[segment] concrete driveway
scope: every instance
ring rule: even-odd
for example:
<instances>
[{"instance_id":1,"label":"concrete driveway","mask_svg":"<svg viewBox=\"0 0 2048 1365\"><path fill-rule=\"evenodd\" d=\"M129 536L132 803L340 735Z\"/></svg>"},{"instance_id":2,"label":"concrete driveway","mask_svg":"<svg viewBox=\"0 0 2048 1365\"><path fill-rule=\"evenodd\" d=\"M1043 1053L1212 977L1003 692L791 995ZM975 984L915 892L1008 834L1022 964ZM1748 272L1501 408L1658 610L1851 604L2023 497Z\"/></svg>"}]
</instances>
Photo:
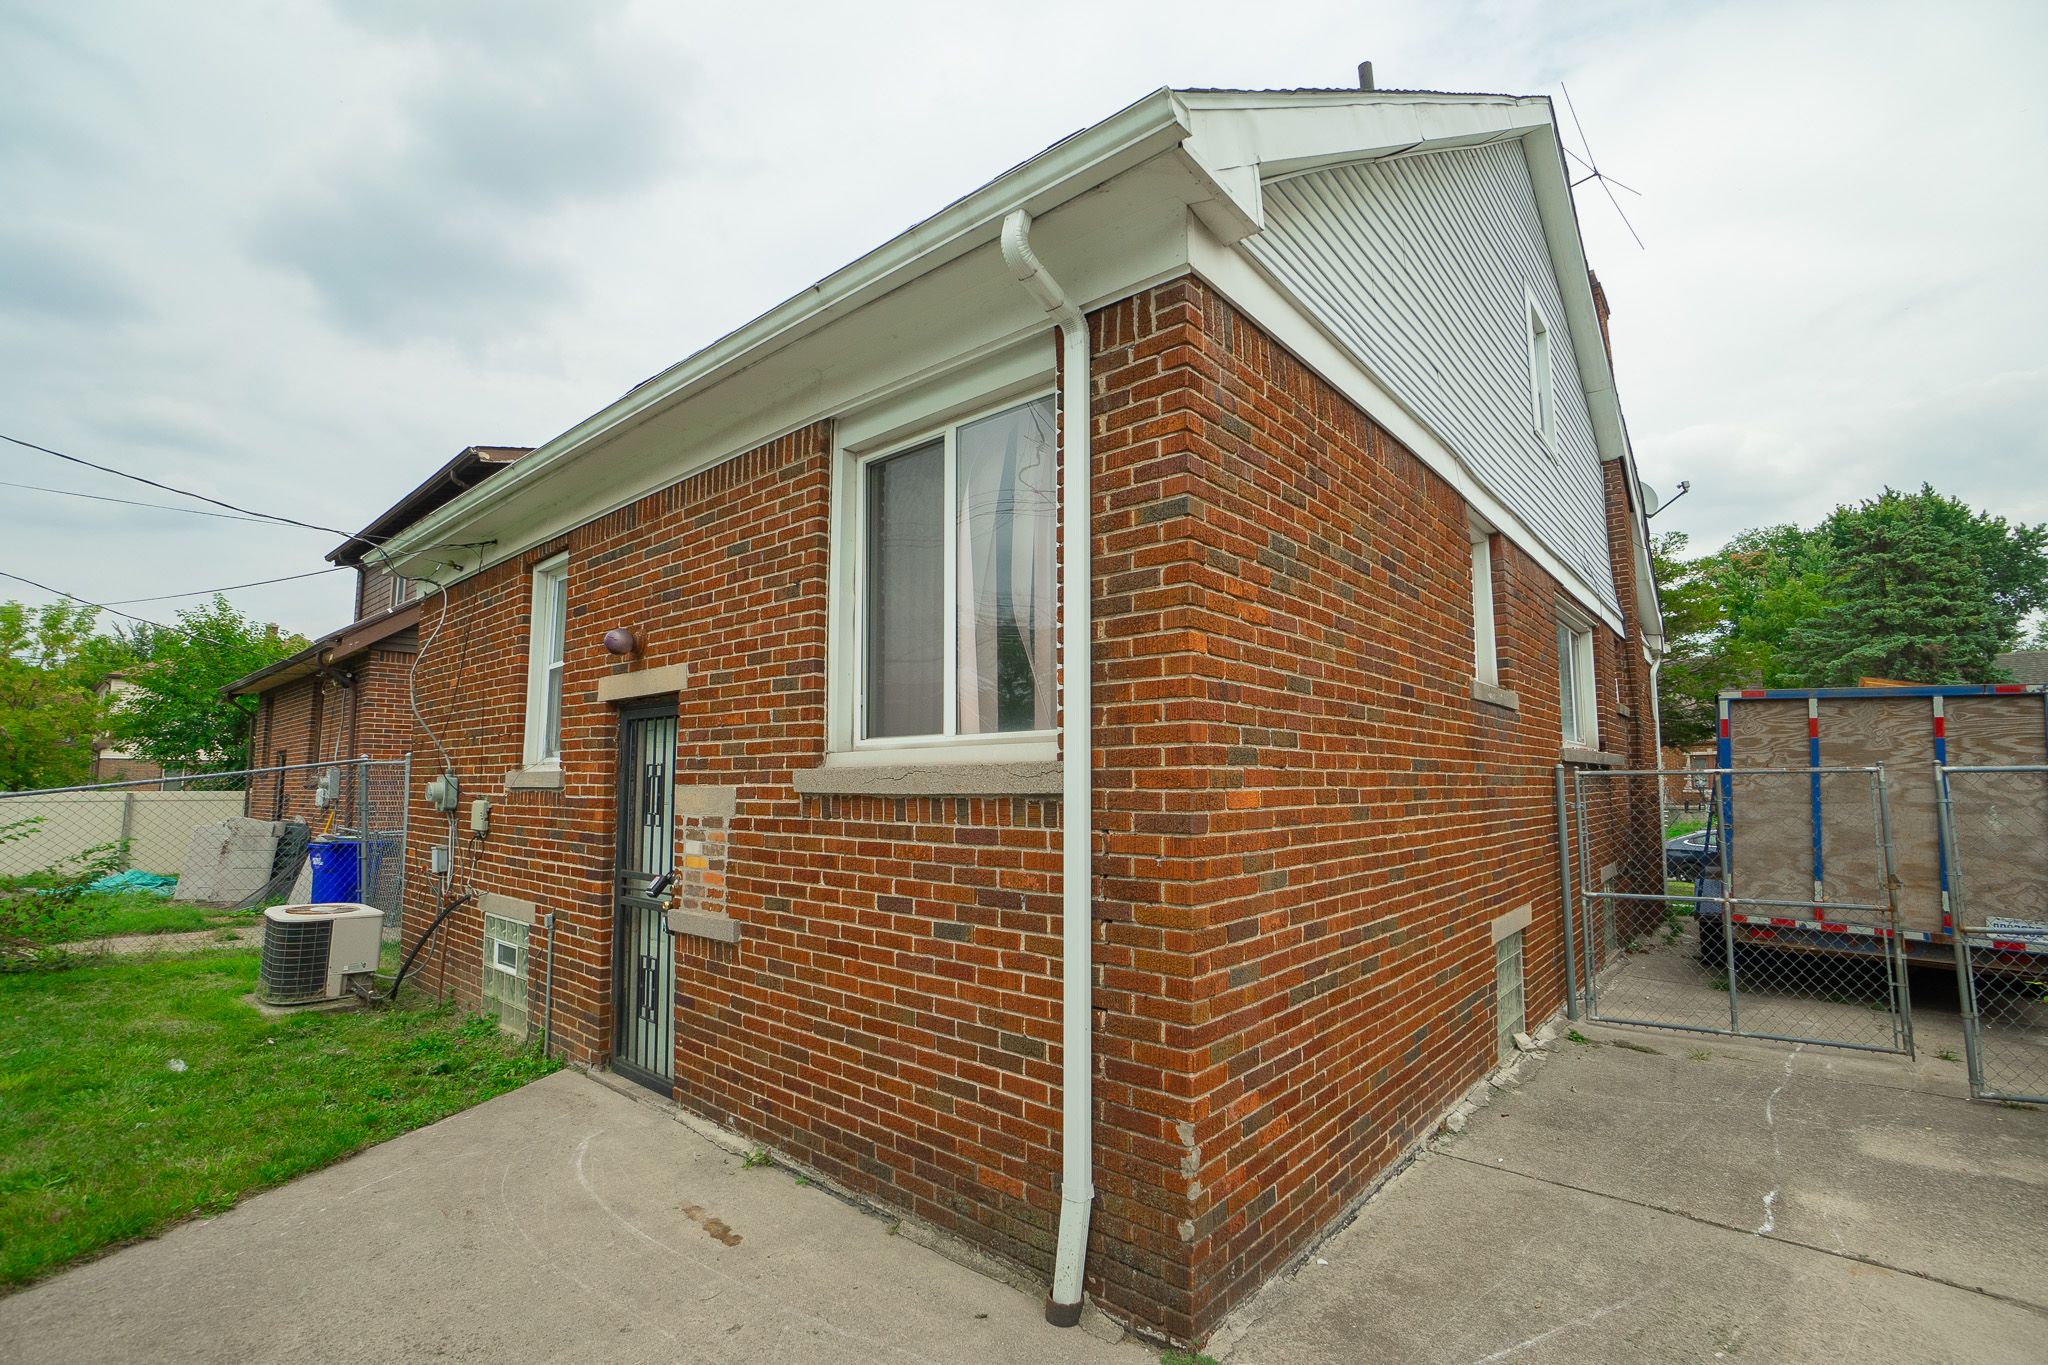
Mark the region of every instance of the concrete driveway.
<instances>
[{"instance_id":1,"label":"concrete driveway","mask_svg":"<svg viewBox=\"0 0 2048 1365\"><path fill-rule=\"evenodd\" d=\"M1626 1363L1655 1361L1874 1362L2038 1362L2048 1358L2048 1113L1969 1102L1962 1066L1924 1052L1919 1062L1824 1049L1579 1024L1584 1044L1557 1038L1456 1135L1444 1135L1293 1274L1280 1278L1227 1325L1208 1349L1231 1365L1310 1361Z\"/></svg>"},{"instance_id":2,"label":"concrete driveway","mask_svg":"<svg viewBox=\"0 0 2048 1365\"><path fill-rule=\"evenodd\" d=\"M1040 1300L952 1262L780 1168L744 1168L741 1157L683 1125L672 1109L565 1071L248 1201L234 1210L73 1270L0 1302L0 1359L11 1363L145 1361L775 1362L834 1360L920 1363L1149 1365L1157 1354L1042 1323Z\"/></svg>"},{"instance_id":3,"label":"concrete driveway","mask_svg":"<svg viewBox=\"0 0 2048 1365\"><path fill-rule=\"evenodd\" d=\"M1354 1222L1232 1318L1207 1349L1230 1365L1331 1362L2042 1361L2048 1349L2048 1113L1966 1102L1961 1066L1581 1024L1585 1044L1560 1040L1366 1205ZM1091 1333L1045 1327L1036 1296L975 1273L781 1169L753 1169L659 1103L565 1072L281 1188L0 1301L0 1359L9 1362L391 1360L792 1362L809 1360L1135 1365L1159 1358L1093 1318Z\"/></svg>"}]
</instances>

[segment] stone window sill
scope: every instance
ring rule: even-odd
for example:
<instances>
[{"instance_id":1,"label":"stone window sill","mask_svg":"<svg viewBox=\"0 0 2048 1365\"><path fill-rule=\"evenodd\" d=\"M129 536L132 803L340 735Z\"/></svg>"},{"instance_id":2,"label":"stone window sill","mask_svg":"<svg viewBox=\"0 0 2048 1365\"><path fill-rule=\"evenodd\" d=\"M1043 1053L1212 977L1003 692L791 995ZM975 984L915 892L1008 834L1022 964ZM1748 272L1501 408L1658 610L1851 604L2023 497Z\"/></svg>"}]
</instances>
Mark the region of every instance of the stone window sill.
<instances>
[{"instance_id":1,"label":"stone window sill","mask_svg":"<svg viewBox=\"0 0 2048 1365\"><path fill-rule=\"evenodd\" d=\"M1618 768L1625 763L1624 755L1612 752L1577 748L1567 746L1561 750L1560 761L1567 765Z\"/></svg>"},{"instance_id":2,"label":"stone window sill","mask_svg":"<svg viewBox=\"0 0 2048 1365\"><path fill-rule=\"evenodd\" d=\"M558 765L526 767L512 770L505 775L504 786L505 791L536 790L562 790L565 785L565 775Z\"/></svg>"},{"instance_id":3,"label":"stone window sill","mask_svg":"<svg viewBox=\"0 0 2048 1365\"><path fill-rule=\"evenodd\" d=\"M797 792L810 795L949 796L1031 797L1058 796L1063 788L1059 761L1009 761L980 762L827 764L795 772L793 780Z\"/></svg>"},{"instance_id":4,"label":"stone window sill","mask_svg":"<svg viewBox=\"0 0 2048 1365\"><path fill-rule=\"evenodd\" d=\"M1473 679L1471 694L1475 701L1512 711L1519 712L1520 706L1519 695L1515 691L1477 679Z\"/></svg>"}]
</instances>

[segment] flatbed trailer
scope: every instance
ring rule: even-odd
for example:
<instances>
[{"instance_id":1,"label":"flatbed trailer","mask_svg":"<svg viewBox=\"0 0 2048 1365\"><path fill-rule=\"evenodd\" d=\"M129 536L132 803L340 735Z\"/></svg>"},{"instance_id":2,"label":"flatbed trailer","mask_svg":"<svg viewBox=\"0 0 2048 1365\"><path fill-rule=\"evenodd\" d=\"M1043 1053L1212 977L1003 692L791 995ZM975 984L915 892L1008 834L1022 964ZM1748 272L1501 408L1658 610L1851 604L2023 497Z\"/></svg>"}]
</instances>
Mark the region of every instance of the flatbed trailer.
<instances>
[{"instance_id":1,"label":"flatbed trailer","mask_svg":"<svg viewBox=\"0 0 2048 1365\"><path fill-rule=\"evenodd\" d=\"M1990 772L2048 764L2048 686L1999 684L1722 692L1719 701L1717 768L1708 847L1727 870L1725 879L1709 870L1694 883L1701 956L1719 956L1724 931L1738 943L1790 953L1882 957L1953 967L1957 960L1950 843L1944 839L1942 770ZM2048 960L2048 780L2019 785L1998 816L2004 824L1987 857L1969 857L1968 922L1977 971L2040 973ZM1882 781L1860 782L1856 772L1882 768ZM1723 885L1732 886L1734 906L1723 901Z\"/></svg>"}]
</instances>

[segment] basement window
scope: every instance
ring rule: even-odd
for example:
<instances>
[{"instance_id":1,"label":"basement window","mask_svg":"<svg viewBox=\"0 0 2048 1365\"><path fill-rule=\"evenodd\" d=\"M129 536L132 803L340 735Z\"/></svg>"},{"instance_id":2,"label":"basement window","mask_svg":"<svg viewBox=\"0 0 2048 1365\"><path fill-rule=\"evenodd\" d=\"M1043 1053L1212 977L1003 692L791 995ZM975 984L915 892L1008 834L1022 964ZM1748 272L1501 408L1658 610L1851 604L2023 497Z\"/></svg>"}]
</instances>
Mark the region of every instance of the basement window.
<instances>
[{"instance_id":1,"label":"basement window","mask_svg":"<svg viewBox=\"0 0 2048 1365\"><path fill-rule=\"evenodd\" d=\"M524 755L527 765L559 764L565 651L567 590L567 555L560 556L540 564L533 570L529 644L529 663Z\"/></svg>"},{"instance_id":2,"label":"basement window","mask_svg":"<svg viewBox=\"0 0 2048 1365\"><path fill-rule=\"evenodd\" d=\"M1500 938L1495 945L1497 1061L1503 1065L1515 1056L1515 1034L1527 1032L1523 949L1524 933L1518 930Z\"/></svg>"},{"instance_id":3,"label":"basement window","mask_svg":"<svg viewBox=\"0 0 2048 1365\"><path fill-rule=\"evenodd\" d=\"M1049 735L1055 725L1057 452L1054 399L1049 394L976 415L861 458L854 467L858 554L854 594L854 739L858 746L895 746L1001 736Z\"/></svg>"}]
</instances>

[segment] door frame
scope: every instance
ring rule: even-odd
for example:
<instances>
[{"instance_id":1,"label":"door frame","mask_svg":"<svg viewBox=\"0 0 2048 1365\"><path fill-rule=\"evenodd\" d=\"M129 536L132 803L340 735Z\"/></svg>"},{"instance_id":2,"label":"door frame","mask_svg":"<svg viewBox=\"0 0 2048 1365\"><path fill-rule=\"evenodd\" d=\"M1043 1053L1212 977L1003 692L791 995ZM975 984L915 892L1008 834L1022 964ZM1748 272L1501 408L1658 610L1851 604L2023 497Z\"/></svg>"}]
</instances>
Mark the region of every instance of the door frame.
<instances>
[{"instance_id":1,"label":"door frame","mask_svg":"<svg viewBox=\"0 0 2048 1365\"><path fill-rule=\"evenodd\" d=\"M679 698L673 693L661 698L639 699L618 708L615 733L614 834L610 871L610 920L613 938L611 1069L618 1074L667 1097L674 1086L674 1019L676 992L673 938L658 902L627 895L628 877L655 875L625 868L632 832L625 818L637 805L631 784L644 776L638 762L629 758L627 736L636 723L667 720L671 727L666 770L657 784L671 872L674 864L674 768L679 739ZM649 1069L627 1055L627 1031L635 1014L633 989L641 970L639 943L632 931L637 923L643 940L649 933L658 936L661 986L666 1017L659 1030L667 1045L659 1049L657 1069Z\"/></svg>"}]
</instances>

